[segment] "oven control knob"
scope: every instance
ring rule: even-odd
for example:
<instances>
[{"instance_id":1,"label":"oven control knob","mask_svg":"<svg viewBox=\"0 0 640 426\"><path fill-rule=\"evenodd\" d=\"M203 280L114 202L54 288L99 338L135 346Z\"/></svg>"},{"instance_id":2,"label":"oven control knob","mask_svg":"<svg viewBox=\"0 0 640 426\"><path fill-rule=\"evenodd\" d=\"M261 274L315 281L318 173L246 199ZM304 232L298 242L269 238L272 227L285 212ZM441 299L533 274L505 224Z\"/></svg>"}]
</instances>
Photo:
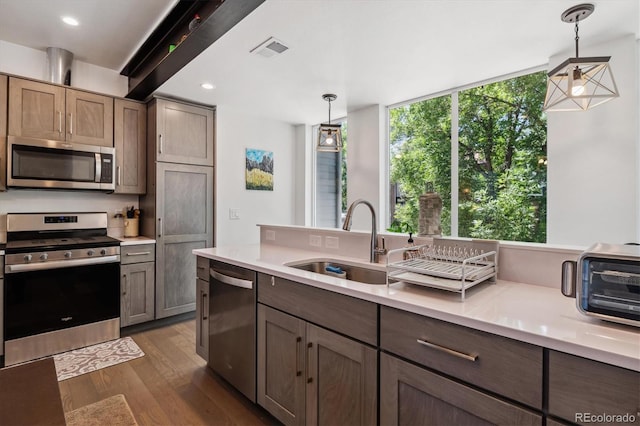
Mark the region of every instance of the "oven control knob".
<instances>
[{"instance_id":1,"label":"oven control knob","mask_svg":"<svg viewBox=\"0 0 640 426\"><path fill-rule=\"evenodd\" d=\"M72 256L72 252L70 251L68 251L64 253L64 257L67 258L71 258Z\"/></svg>"},{"instance_id":2,"label":"oven control knob","mask_svg":"<svg viewBox=\"0 0 640 426\"><path fill-rule=\"evenodd\" d=\"M28 254L23 257L23 258L25 262L31 262L32 258L32 255L30 254Z\"/></svg>"},{"instance_id":3,"label":"oven control knob","mask_svg":"<svg viewBox=\"0 0 640 426\"><path fill-rule=\"evenodd\" d=\"M89 256L93 256L95 253L95 251L91 249L87 251L87 255Z\"/></svg>"},{"instance_id":4,"label":"oven control knob","mask_svg":"<svg viewBox=\"0 0 640 426\"><path fill-rule=\"evenodd\" d=\"M40 258L41 261L44 261L48 259L48 254L46 253L42 253L44 254L41 254L39 258Z\"/></svg>"},{"instance_id":5,"label":"oven control knob","mask_svg":"<svg viewBox=\"0 0 640 426\"><path fill-rule=\"evenodd\" d=\"M106 249L102 249L100 252L101 255L104 256L107 254L107 250Z\"/></svg>"}]
</instances>

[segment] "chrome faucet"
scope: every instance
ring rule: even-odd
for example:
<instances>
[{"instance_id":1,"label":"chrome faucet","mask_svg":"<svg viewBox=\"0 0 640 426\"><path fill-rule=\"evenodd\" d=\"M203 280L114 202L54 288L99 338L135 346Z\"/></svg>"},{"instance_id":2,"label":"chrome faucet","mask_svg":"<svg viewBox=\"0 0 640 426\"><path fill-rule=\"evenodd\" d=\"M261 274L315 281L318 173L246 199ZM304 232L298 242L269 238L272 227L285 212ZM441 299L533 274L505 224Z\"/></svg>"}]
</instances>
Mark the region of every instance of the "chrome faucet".
<instances>
[{"instance_id":1,"label":"chrome faucet","mask_svg":"<svg viewBox=\"0 0 640 426\"><path fill-rule=\"evenodd\" d=\"M360 204L366 205L370 210L372 218L371 240L370 247L370 263L377 263L378 257L379 255L383 255L387 253L387 251L384 246L384 238L382 238L382 247L377 247L377 240L376 217L374 207L368 201L361 199L356 199L349 207L347 211L343 227L343 230L350 231L351 226L352 216L356 206Z\"/></svg>"}]
</instances>

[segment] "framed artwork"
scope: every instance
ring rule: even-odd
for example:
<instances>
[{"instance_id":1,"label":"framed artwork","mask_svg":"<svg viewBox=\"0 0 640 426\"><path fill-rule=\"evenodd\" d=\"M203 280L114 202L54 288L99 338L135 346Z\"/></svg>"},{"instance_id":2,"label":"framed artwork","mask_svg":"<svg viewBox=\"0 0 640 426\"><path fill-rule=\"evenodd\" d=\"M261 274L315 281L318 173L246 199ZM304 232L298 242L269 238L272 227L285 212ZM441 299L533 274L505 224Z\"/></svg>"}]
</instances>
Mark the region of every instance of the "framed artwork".
<instances>
[{"instance_id":1,"label":"framed artwork","mask_svg":"<svg viewBox=\"0 0 640 426\"><path fill-rule=\"evenodd\" d=\"M273 153L274 152L255 149L246 148L246 166L245 170L246 190L260 190L273 191L273 174L274 170Z\"/></svg>"}]
</instances>

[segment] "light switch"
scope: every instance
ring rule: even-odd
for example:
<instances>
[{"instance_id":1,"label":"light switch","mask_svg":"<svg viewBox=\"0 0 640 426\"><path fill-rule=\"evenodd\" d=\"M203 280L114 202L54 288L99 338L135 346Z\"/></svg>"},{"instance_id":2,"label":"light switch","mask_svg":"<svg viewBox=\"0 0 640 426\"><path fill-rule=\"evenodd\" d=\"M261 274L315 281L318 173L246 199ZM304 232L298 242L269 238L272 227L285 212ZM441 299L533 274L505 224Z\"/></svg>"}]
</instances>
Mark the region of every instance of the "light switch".
<instances>
[{"instance_id":1,"label":"light switch","mask_svg":"<svg viewBox=\"0 0 640 426\"><path fill-rule=\"evenodd\" d=\"M229 219L232 220L236 220L240 219L240 210L237 208L230 208L229 211Z\"/></svg>"}]
</instances>

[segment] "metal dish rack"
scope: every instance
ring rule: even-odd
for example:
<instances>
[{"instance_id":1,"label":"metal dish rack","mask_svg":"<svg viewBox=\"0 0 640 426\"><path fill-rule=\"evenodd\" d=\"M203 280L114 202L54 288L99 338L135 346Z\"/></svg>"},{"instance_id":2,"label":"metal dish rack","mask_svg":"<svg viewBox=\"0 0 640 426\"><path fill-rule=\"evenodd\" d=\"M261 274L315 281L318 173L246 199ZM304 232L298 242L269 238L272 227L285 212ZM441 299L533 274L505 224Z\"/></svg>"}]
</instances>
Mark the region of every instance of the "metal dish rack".
<instances>
[{"instance_id":1,"label":"metal dish rack","mask_svg":"<svg viewBox=\"0 0 640 426\"><path fill-rule=\"evenodd\" d=\"M485 281L496 282L498 267L498 254L499 242L490 240L461 240L434 238L433 244L405 248L389 251L387 258L387 286L390 281L399 281L459 293L463 302L466 290ZM406 253L408 258L400 261L393 262L389 260L394 253Z\"/></svg>"}]
</instances>

